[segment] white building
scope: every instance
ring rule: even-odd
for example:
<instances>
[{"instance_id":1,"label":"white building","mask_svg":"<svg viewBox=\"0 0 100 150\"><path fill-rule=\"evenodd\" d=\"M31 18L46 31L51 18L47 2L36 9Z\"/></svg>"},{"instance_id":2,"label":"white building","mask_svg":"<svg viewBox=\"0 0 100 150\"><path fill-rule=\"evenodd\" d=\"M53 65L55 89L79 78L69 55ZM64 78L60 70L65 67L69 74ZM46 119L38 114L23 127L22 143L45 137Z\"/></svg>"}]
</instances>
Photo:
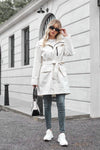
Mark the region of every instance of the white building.
<instances>
[{"instance_id":1,"label":"white building","mask_svg":"<svg viewBox=\"0 0 100 150\"><path fill-rule=\"evenodd\" d=\"M17 100L31 102L32 100L32 86L30 85L31 81L32 70L33 64L32 64L34 57L34 50L35 44L42 36L44 32L47 23L53 18L60 19L64 28L66 28L67 32L71 34L73 43L76 52L75 56L67 57L66 64L66 68L68 73L70 86L71 90L71 94L66 97L67 101L66 102L66 108L69 109L87 114L90 114L91 117L100 117L100 73L100 8L97 3L97 0L34 0L23 9L12 17L7 21L0 26L0 36L1 58L1 97L4 97L4 84L9 84L9 95L10 101L12 98L13 104L15 99ZM46 13L36 13L41 7Z\"/></svg>"}]
</instances>

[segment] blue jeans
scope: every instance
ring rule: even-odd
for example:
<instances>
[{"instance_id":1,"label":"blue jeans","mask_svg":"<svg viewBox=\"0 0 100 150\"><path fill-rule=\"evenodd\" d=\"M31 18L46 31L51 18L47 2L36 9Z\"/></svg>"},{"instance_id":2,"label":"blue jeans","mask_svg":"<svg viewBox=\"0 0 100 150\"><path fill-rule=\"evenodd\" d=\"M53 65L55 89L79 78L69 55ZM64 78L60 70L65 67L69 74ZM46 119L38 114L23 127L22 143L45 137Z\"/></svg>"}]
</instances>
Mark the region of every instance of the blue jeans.
<instances>
[{"instance_id":1,"label":"blue jeans","mask_svg":"<svg viewBox=\"0 0 100 150\"><path fill-rule=\"evenodd\" d=\"M57 94L56 97L56 102L58 110L58 115L59 125L59 129L61 133L65 132L65 94ZM51 110L52 100L52 96L50 95L45 95L43 96L44 102L44 109L45 115L46 125L47 129L51 129Z\"/></svg>"}]
</instances>

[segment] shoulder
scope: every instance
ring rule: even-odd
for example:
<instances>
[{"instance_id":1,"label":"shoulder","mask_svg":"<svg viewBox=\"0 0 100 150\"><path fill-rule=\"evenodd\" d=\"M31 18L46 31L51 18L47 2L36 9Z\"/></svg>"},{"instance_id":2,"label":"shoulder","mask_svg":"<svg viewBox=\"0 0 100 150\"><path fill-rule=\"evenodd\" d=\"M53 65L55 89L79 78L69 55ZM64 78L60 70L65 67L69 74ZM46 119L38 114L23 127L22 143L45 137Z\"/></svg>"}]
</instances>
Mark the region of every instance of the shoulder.
<instances>
[{"instance_id":1,"label":"shoulder","mask_svg":"<svg viewBox=\"0 0 100 150\"><path fill-rule=\"evenodd\" d=\"M41 46L42 46L43 40L43 38L39 40L36 42L36 47Z\"/></svg>"},{"instance_id":2,"label":"shoulder","mask_svg":"<svg viewBox=\"0 0 100 150\"><path fill-rule=\"evenodd\" d=\"M61 38L63 39L59 42L65 43L69 43L71 39L71 34L68 34L68 36Z\"/></svg>"},{"instance_id":3,"label":"shoulder","mask_svg":"<svg viewBox=\"0 0 100 150\"><path fill-rule=\"evenodd\" d=\"M63 40L70 39L71 38L71 34L67 34L69 35L65 37L64 36L62 40L65 41Z\"/></svg>"},{"instance_id":4,"label":"shoulder","mask_svg":"<svg viewBox=\"0 0 100 150\"><path fill-rule=\"evenodd\" d=\"M71 38L71 34L68 33L68 36L64 37L63 35L62 38L57 41L57 43L61 42L59 43L64 42L65 42L65 41L70 39Z\"/></svg>"},{"instance_id":5,"label":"shoulder","mask_svg":"<svg viewBox=\"0 0 100 150\"><path fill-rule=\"evenodd\" d=\"M41 46L43 45L43 38L38 41L38 45Z\"/></svg>"}]
</instances>

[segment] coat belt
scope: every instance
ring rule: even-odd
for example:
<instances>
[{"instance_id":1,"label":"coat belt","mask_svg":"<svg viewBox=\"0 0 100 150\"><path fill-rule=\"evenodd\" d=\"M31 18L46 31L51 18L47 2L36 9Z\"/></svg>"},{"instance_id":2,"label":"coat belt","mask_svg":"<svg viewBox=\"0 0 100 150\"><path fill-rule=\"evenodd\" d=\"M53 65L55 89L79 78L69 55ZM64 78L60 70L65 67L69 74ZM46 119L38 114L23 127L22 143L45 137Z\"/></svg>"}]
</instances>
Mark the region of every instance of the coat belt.
<instances>
[{"instance_id":1,"label":"coat belt","mask_svg":"<svg viewBox=\"0 0 100 150\"><path fill-rule=\"evenodd\" d=\"M64 73L61 68L61 65L65 63L63 62L59 62L54 61L50 62L43 62L43 65L49 66L47 65L53 65L52 72L52 79L56 80L55 79L57 80L58 78L58 72L60 71L64 77Z\"/></svg>"}]
</instances>

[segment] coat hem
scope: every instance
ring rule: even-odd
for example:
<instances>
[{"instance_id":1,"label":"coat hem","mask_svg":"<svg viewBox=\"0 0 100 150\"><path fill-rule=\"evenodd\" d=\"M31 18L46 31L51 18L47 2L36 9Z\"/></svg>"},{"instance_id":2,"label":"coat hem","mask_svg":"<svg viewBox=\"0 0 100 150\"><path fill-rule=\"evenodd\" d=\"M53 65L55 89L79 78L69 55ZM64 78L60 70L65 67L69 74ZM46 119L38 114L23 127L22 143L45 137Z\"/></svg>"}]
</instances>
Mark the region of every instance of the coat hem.
<instances>
[{"instance_id":1,"label":"coat hem","mask_svg":"<svg viewBox=\"0 0 100 150\"><path fill-rule=\"evenodd\" d=\"M64 92L59 93L61 92L57 93L48 93L38 94L38 96L51 95L63 94L68 95L72 93L68 92L66 92L68 93Z\"/></svg>"}]
</instances>

